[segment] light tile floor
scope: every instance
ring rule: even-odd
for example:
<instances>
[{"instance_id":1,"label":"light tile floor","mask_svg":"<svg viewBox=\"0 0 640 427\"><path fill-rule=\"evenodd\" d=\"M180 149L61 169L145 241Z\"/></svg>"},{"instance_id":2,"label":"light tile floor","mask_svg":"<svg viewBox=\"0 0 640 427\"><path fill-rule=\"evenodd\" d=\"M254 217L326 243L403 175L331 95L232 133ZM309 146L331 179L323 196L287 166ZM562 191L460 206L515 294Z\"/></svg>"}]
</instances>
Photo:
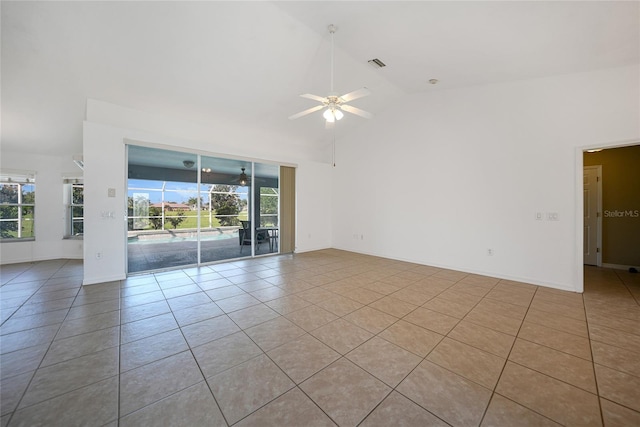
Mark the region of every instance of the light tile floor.
<instances>
[{"instance_id":1,"label":"light tile floor","mask_svg":"<svg viewBox=\"0 0 640 427\"><path fill-rule=\"evenodd\" d=\"M103 426L230 426L326 426L395 426L640 425L640 274L586 267L584 295L335 250L308 253L255 259L133 277L125 281L82 287L82 262L62 260L2 266L0 349L1 394L1 426Z\"/></svg>"}]
</instances>

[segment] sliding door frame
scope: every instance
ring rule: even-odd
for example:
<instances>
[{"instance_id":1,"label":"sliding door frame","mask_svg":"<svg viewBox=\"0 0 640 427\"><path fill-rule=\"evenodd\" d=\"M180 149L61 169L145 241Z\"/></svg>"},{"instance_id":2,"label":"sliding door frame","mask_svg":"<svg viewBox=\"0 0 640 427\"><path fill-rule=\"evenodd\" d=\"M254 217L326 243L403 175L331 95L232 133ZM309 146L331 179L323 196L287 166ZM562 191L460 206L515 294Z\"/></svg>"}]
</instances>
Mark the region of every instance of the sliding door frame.
<instances>
[{"instance_id":1,"label":"sliding door frame","mask_svg":"<svg viewBox=\"0 0 640 427\"><path fill-rule=\"evenodd\" d=\"M125 139L126 150L125 151L126 191L128 195L129 165L129 146L136 146L183 153L197 156L197 177L196 184L198 189L197 196L197 206L198 210L196 232L197 255L196 264L188 264L179 266L133 272L129 272L128 226L126 224L124 241L125 249L125 271L127 275L195 267L246 258L242 256L233 258L202 262L201 239L201 212L202 156L231 160L244 161L251 164L251 177L249 186L251 210L254 210L256 199L256 192L254 188L255 170L256 163L271 165L278 167L278 188L279 192L278 221L278 237L279 241L277 253L256 255L254 245L251 245L251 258L267 256L291 252L295 249L295 170L298 165L282 162L276 162L253 158L242 157L185 148ZM286 205L290 207L287 211L283 211L282 167L293 170L293 191ZM256 218L254 212L248 212L248 220L260 222L260 217ZM283 234L288 240L294 241L293 245L286 243L282 245L282 238ZM128 197L125 197L125 204L124 211L128 213ZM252 227L252 242L255 237L255 227ZM125 222L128 222L128 214L124 214ZM283 227L286 223L287 230L283 232ZM290 218L284 219L289 214Z\"/></svg>"}]
</instances>

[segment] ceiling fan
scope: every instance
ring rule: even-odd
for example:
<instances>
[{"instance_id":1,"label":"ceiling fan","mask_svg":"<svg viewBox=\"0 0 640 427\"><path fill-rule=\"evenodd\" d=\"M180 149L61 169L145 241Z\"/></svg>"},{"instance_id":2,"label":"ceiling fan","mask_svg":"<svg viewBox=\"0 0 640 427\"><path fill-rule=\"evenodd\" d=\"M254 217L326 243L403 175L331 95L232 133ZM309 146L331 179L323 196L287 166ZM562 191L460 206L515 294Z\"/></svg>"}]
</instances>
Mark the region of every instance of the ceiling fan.
<instances>
[{"instance_id":1,"label":"ceiling fan","mask_svg":"<svg viewBox=\"0 0 640 427\"><path fill-rule=\"evenodd\" d=\"M237 185L242 187L246 186L250 186L253 182L260 184L268 183L270 181L266 177L254 176L250 175L251 171L250 169L248 175L245 167L241 167L241 173L230 181L234 183L230 185Z\"/></svg>"},{"instance_id":2,"label":"ceiling fan","mask_svg":"<svg viewBox=\"0 0 640 427\"><path fill-rule=\"evenodd\" d=\"M334 34L337 30L336 26L332 24L327 27L331 36L331 90L328 96L324 97L311 94L302 94L301 97L314 100L320 102L321 104L290 116L289 119L292 120L299 118L325 108L323 115L328 126L343 118L343 111L369 119L373 117L371 113L355 107L345 104L349 102L371 94L368 88L362 88L343 95L339 95L334 92Z\"/></svg>"}]
</instances>

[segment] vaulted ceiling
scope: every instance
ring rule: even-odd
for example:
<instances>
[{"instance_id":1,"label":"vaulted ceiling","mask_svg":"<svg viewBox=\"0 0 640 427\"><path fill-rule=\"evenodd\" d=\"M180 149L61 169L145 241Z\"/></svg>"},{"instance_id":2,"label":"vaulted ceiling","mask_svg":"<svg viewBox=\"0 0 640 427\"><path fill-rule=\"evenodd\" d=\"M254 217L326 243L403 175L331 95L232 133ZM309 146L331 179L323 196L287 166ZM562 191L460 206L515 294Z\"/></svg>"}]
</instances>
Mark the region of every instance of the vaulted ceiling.
<instances>
[{"instance_id":1,"label":"vaulted ceiling","mask_svg":"<svg viewBox=\"0 0 640 427\"><path fill-rule=\"evenodd\" d=\"M367 86L373 94L352 104L377 114L389 106L402 106L402 97L417 93L630 65L640 63L640 3L624 1L441 2L415 1L185 2L1 2L1 54L2 150L50 154L70 154L82 152L82 123L88 98L210 125L225 122L277 133L302 145L320 143L328 137L320 112L291 122L287 116L316 104L298 96L304 92L325 96L329 90L329 24L337 24L335 76L336 91L343 93ZM364 125L365 119L350 115L339 123L345 131ZM388 66L374 69L367 61L377 57ZM437 86L428 82L438 78Z\"/></svg>"}]
</instances>

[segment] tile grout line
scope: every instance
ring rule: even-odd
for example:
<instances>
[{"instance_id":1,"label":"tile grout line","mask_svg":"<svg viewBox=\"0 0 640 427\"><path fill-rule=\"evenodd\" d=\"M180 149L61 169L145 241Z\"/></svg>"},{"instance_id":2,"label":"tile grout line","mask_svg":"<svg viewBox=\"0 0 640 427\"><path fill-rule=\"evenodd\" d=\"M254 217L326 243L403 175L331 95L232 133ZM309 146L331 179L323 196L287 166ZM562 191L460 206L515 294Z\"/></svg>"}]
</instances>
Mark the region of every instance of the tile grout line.
<instances>
[{"instance_id":1,"label":"tile grout line","mask_svg":"<svg viewBox=\"0 0 640 427\"><path fill-rule=\"evenodd\" d=\"M242 328L234 321L236 324L249 340L251 340L262 352L262 354L255 356L250 359L239 364L234 366L235 367L254 359L262 355L266 356L295 386L261 406L245 416L240 420L238 422L250 416L269 404L270 403L276 400L293 389L293 388L297 388L299 390L313 402L313 404L317 407L330 419L335 422L332 417L331 417L319 406L315 400L314 400L306 393L299 386L293 378L292 378L269 356L267 352L259 346L257 342L246 333L245 329ZM334 349L333 350L340 356L335 360L328 365L313 374L308 378L307 378L302 382L306 381L321 372L325 369L339 361L339 360L344 359L352 363L352 362L339 352ZM267 322L278 318L282 318L290 322L292 322L285 315L277 311L276 312L279 317L262 322L256 325L252 325L251 327L258 326ZM292 323L305 332L300 336L308 335L319 341L321 343L331 349L331 347L314 337L310 332L306 330L301 328L293 322ZM298 292L293 292L290 294L283 297L277 298L273 300L283 298L289 296L293 296L297 293L305 292L303 290ZM269 351L273 350L287 344L286 342L275 347ZM273 309L269 306L265 302L261 302L260 304L269 308ZM319 287L319 285L315 285L311 288L307 289L308 290L315 289ZM343 318L345 316L334 319L333 321ZM316 305L310 302L309 306ZM224 371L234 368L232 366ZM359 368L364 370L364 369L355 364ZM365 341L365 342L369 341L371 338ZM380 403L389 395L387 395ZM389 394L394 390L392 389ZM278 287L278 285L272 285ZM298 311L297 309L293 312ZM326 324L331 323L330 321ZM364 417L366 418L369 414ZM273 301L272 299L268 301ZM304 307L300 309L304 309ZM299 339L299 337L295 339ZM365 343L359 344L361 345Z\"/></svg>"},{"instance_id":2,"label":"tile grout line","mask_svg":"<svg viewBox=\"0 0 640 427\"><path fill-rule=\"evenodd\" d=\"M292 293L285 295L285 297L297 296L299 294L308 290L318 289L322 289L344 298L350 299L352 298L339 294L337 294L331 291L324 289L323 286L349 278L356 278L366 273L360 268L346 266L340 269L336 269L330 270L337 272L341 270L349 271L348 275L328 282L323 282L322 285L317 285L306 281L303 273L306 268L288 269L284 270L278 275L288 277L288 280L292 282L299 280L314 286L307 289L293 291ZM482 422L486 416L489 408L496 394L500 394L495 391L504 373L507 363L513 363L521 366L525 366L515 362L511 362L509 359L511 353L518 339L522 339L518 337L518 335L522 329L525 321L529 312L532 308L537 296L542 295L543 288L536 286L533 294L525 312L524 317L520 323L518 330L510 347L500 374L493 389L489 400L485 408L480 422ZM394 387L390 387L391 391L384 396L364 417L359 422L359 424L365 421L394 391L397 391L396 387L400 384L425 360L426 360L436 347L441 343L444 338L449 338L453 340L459 341L449 337L449 334L465 319L467 314L481 303L481 302L490 300L495 301L502 301L499 299L495 299L487 297L488 293L485 293L473 307L469 310L465 316L457 320L456 324L445 334L443 334L443 338L436 343L433 347L411 371ZM7 425L11 424L18 407L26 394L34 379L37 372L41 367L43 362L47 355L51 351L51 347L56 340L56 338L60 333L62 326L69 318L70 312L78 297L82 286L80 286L71 304L71 307L67 308L67 313L50 341L44 354L28 383L20 399L16 405L16 409L12 411L10 416L7 420ZM600 396L600 391L595 373L595 367L596 363L593 354L592 342L590 335L590 323L586 314L589 311L585 302L585 296L583 292L582 297L582 310L585 315L585 322L587 326L587 338L590 346L591 362L594 378L596 382L596 395L598 398L598 402L600 413L600 418L604 423L604 413L602 409L602 401L604 398ZM120 422L120 395L121 391L120 378L121 355L122 339L122 321L123 317L122 308L122 295L119 293L119 317L120 321L119 324L120 332L118 340L118 344L119 348L118 353L118 367L117 371L118 379L118 409L116 421L117 426ZM368 304L363 304L361 307L342 316L338 316L334 321L338 319L343 319L356 327L360 328L362 327L345 318L352 313L366 307L379 311L386 314L389 314L370 305L386 297L390 297L393 292L390 294L385 294L369 288L365 287L368 283L357 280L353 283L357 283L354 287L354 289L362 289L369 290L380 293L384 296ZM364 345L375 337L379 337L382 332L375 333L369 338L344 354L345 355L339 353L339 357L334 361L309 377L300 383L308 380L308 379L321 372L329 366L343 359L344 359L348 362L352 363L361 370L365 372L380 381L381 381L377 376L372 374L366 369L352 362L347 358L346 354ZM326 412L319 407L317 402L316 402L302 390L296 382L292 380L294 386L265 404L246 415L243 419L250 416L290 391L294 389L300 390L308 399L312 401L314 405L320 409L324 414L328 416ZM386 327L383 331L397 323L405 317L419 308L427 308L423 305L436 298L440 297L442 293L449 291L454 286L464 279L463 277L445 289L444 289L437 294L433 296L423 304L416 307L402 317L398 318L392 323ZM196 363L205 382L207 380L198 361L195 357L192 346L187 342L188 347L192 356ZM263 354L281 371L282 371L287 378L291 379L267 353L258 346ZM563 380L560 380L552 376L531 368L527 368L544 375L548 376L551 378L558 381L581 389L581 387L574 386L570 383ZM169 305L169 310L177 324L177 326L186 342L184 334L182 332L182 327L177 322L173 308ZM43 284L38 287L25 302L29 301L36 293L46 285L47 281L51 280L52 277L47 278ZM316 263L314 266L313 262L309 262L308 267L315 270L313 275L324 275L320 273L315 269L320 268ZM304 309L307 307L318 307L324 309L315 303L306 300L310 305L294 311L299 311ZM620 403L611 400L615 405L619 405L637 413L638 411ZM209 386L208 381L207 384L210 392L214 398L222 416L226 420L218 403ZM144 408L155 403L184 390L184 389L164 397L161 399L143 407ZM278 315L278 318L283 318L295 324L295 323L287 318L286 315L276 311ZM627 291L630 292L628 285L617 275L618 282L622 282L622 285L626 287ZM184 272L199 288L200 285L197 280L187 274L189 273ZM444 368L446 370L453 373L474 383L479 384L472 380L470 380L466 377ZM538 414L546 419L551 419L530 408L526 408L532 411L532 413ZM549 347L545 345L538 344L538 345L558 351L565 354L570 354L560 350L554 349L553 347ZM223 311L222 315L226 316L239 327L235 321L229 317L228 313ZM165 294L164 289L160 288L165 302L168 301ZM266 303L267 301L260 300L260 305L270 308ZM468 345L479 350L487 352L487 351L470 344L467 344L463 342L463 344ZM415 402L413 403L419 406L418 407L422 408L432 415L437 416ZM415 281L410 284L405 286L399 290L405 289L417 283ZM550 327L554 330L567 333L574 335L572 332L567 332L556 328ZM519 405L522 405L509 398L499 395L504 398ZM68 263L68 261L52 274L54 275ZM240 328L240 329L251 341L255 343L246 333L244 329ZM302 336L307 335L313 336L305 329L303 329L304 333ZM372 283L379 281L374 278L367 278ZM243 283L237 284L233 283L228 286L233 286L240 287ZM244 294L251 295L251 293L241 288ZM63 395L82 388L81 386L80 388L65 392ZM362 266L367 263L363 263L358 261L357 266ZM62 395L58 395L45 400L45 401L53 399ZM499 281L491 288L494 289L501 282ZM445 298L446 301L456 303L457 301L453 300L449 300ZM436 311L436 313L448 315L447 313ZM42 403L41 401L37 403L28 407L30 407ZM257 326L270 320L265 321L253 326ZM455 290L465 294L467 293L461 290ZM14 315L13 314L6 319L9 320ZM361 328L368 332L371 333L368 329ZM82 387L85 387L96 383L93 383ZM618 331L617 327L612 330ZM29 269L33 269L33 264ZM192 306L184 308L187 309L192 307ZM358 301L355 301L359 304L362 304ZM286 343L282 343L281 345L286 345ZM615 369L618 372L625 372L623 371L619 371ZM397 275L400 273L396 273L393 275ZM494 330L492 327L488 329ZM406 351L403 347L399 347ZM277 266L272 268L277 269ZM325 346L324 342L320 341ZM384 381L381 382L387 385ZM478 296L473 294L468 294L471 295ZM408 399L412 402L414 400ZM205 292L201 287L200 289ZM33 327L28 330L34 329ZM242 268L241 266L236 268ZM338 275L333 277L339 277ZM155 316L151 316L152 319ZM89 331L84 333L90 333ZM531 341L523 339L525 341ZM392 277L392 275L387 277ZM539 323L533 322L535 324ZM488 352L490 354L494 353ZM330 416L329 418L333 420ZM100 303L101 301L96 302ZM217 339L224 338L222 337ZM392 343L390 344L397 345ZM241 420L236 421L240 422ZM633 295L631 295L634 299ZM215 303L215 301L211 300ZM422 326L416 325L420 327Z\"/></svg>"},{"instance_id":3,"label":"tile grout line","mask_svg":"<svg viewBox=\"0 0 640 427\"><path fill-rule=\"evenodd\" d=\"M534 298L532 298L529 304L529 306L530 308L533 300L533 299ZM520 325L520 329L521 328L524 321L524 318ZM538 289L538 287L537 286L536 289L536 293ZM511 347L512 349L513 347L513 343ZM507 358L506 360L508 360L508 355ZM534 292L534 296L535 298L535 294ZM526 319L526 315L525 313L525 317ZM511 351L510 349L510 351L509 354ZM527 310L528 312L528 309ZM517 339L517 336L516 337ZM515 340L514 341L515 343Z\"/></svg>"},{"instance_id":4,"label":"tile grout line","mask_svg":"<svg viewBox=\"0 0 640 427\"><path fill-rule=\"evenodd\" d=\"M228 368L216 374L217 375L223 372L229 371L229 370L248 362L257 358L264 355L266 357L280 370L280 372L288 378L294 386L283 393L279 395L267 402L263 405L255 409L251 412L247 414L237 421L234 425L249 417L272 402L283 396L295 388L299 390L309 398L313 404L321 410L329 419L333 420L323 409L319 407L317 403L307 395L291 377L271 358L263 348L259 346L257 342L253 338L247 334L245 329L244 329L234 320L228 316L228 313L223 311L224 315L227 315L227 316L240 330L248 339L256 345L256 346L262 353L251 358L238 364ZM273 318L249 327L259 326L271 320L282 318L290 322L295 325L296 324L290 320L283 314L279 312L274 310L278 314L279 317ZM262 305L269 308L273 310L273 309L266 304L266 302L260 301L260 304L255 305ZM300 336L308 335L313 336L309 332L301 328L305 333ZM220 407L220 411L225 418L227 425L230 425L226 419L226 418ZM284 343L274 348L274 349L286 344ZM251 295L250 293L245 291L246 294ZM241 309L235 310L236 311L243 310ZM278 286L272 284L272 286ZM255 307L254 305L249 307ZM273 301L272 299L268 301ZM295 293L290 294L294 295ZM218 338L220 339L224 337ZM274 277L276 276L271 276ZM236 286L238 285L233 285ZM275 298L278 299L280 298ZM338 360L341 358L337 359ZM196 361L197 363L197 358ZM213 391L212 394L213 396ZM215 395L214 398L215 400Z\"/></svg>"},{"instance_id":5,"label":"tile grout line","mask_svg":"<svg viewBox=\"0 0 640 427\"><path fill-rule=\"evenodd\" d=\"M540 287L536 286L533 294L529 302L529 304L516 333L513 341L511 345L508 353L505 358L505 362L502 367L501 371L492 390L491 389L492 394L480 420L479 426L481 425L485 418L488 411L490 405L493 400L495 395L498 394L503 397L507 398L496 392L496 390L504 373L505 368L509 362L509 358L517 340L521 329L524 324L525 320L536 294L537 294L539 288ZM528 407L527 409L531 410L536 413L539 413L535 411ZM518 403L520 406L526 407ZM540 414L538 415L545 416ZM512 401L514 400L508 399Z\"/></svg>"},{"instance_id":6,"label":"tile grout line","mask_svg":"<svg viewBox=\"0 0 640 427\"><path fill-rule=\"evenodd\" d=\"M596 389L596 394L598 403L598 407L600 415L600 419L603 426L605 425L604 414L602 408L601 398L600 393L600 388L598 378L595 367L596 364L593 352L593 349L590 331L589 318L587 315L587 311L586 306L584 299L584 288L582 295L583 310L585 315L585 322L587 330L587 335L589 342L589 349L591 357L591 365L593 373Z\"/></svg>"},{"instance_id":7,"label":"tile grout line","mask_svg":"<svg viewBox=\"0 0 640 427\"><path fill-rule=\"evenodd\" d=\"M561 350L560 350L519 337L518 335L523 325L530 308L540 287L536 285L536 289L530 303L528 307L520 327L515 338L508 355L506 361L520 366L551 378L555 380L579 389L593 395L594 393L561 379L559 379L548 374L514 361L510 361L509 357L514 346L515 346L515 342L519 339L525 341L547 348L587 361L587 359L567 353ZM544 415L533 409L525 406L521 403L514 401L514 400L499 393L495 392L495 387L493 394L499 394L500 396L528 409L533 412L547 419L558 422ZM504 366L503 369L497 383L496 384L496 388L504 370ZM593 358L589 362L593 363ZM594 395L598 397L598 393ZM549 329L557 330L553 328ZM565 332L564 330L559 332ZM595 377L595 371L594 373L594 379ZM590 339L588 338L590 344ZM505 365L506 368L506 362Z\"/></svg>"},{"instance_id":8,"label":"tile grout line","mask_svg":"<svg viewBox=\"0 0 640 427\"><path fill-rule=\"evenodd\" d=\"M331 366L343 359L357 367L365 372L370 375L377 380L388 386L385 382L379 379L379 378L372 374L362 367L356 364L346 357L347 354L355 350L379 335L379 333L372 336L357 346L350 350L345 354L342 354L338 351L327 344L320 340L308 331L304 329L305 335L309 335L322 344L336 352L339 356L338 358L323 368L316 372L311 375L303 381L302 380L301 384L307 381L326 369ZM318 408L332 421L337 425L337 423L324 409L319 406L317 402L302 389L293 379L289 377L293 382L298 389ZM371 413L395 391L395 387L389 387L390 391L376 404L374 408L370 411L359 421L357 425L359 425L367 419ZM367 304L342 316L338 316L337 318L322 325L317 328L313 329L314 330L318 329L335 321L339 319L342 319L347 321L353 325L370 333L371 332L363 328L348 321L345 317L354 312L359 310L364 307L369 307L369 304ZM352 299L328 290L323 288L323 290L330 292L338 296L345 298ZM325 309L310 301L304 300L310 303L310 306L320 307L318 308ZM282 370L278 364L269 357L271 356L265 353L276 366ZM322 285L315 285L312 289L322 288ZM386 329L399 321L399 317L398 319L386 328ZM277 348L287 344L286 343L279 346L275 348ZM337 279L336 281L328 282L330 283L336 283ZM326 299L334 298L333 296ZM379 300L379 299L373 301L372 303ZM300 310L295 310L292 312L299 311ZM387 296L386 294L384 297L380 298L381 299ZM360 303L359 300L355 302ZM331 314L336 315L335 312ZM282 372L288 376L284 371ZM300 311L305 308L304 306ZM282 316L286 318L283 314ZM363 289L365 288L359 287Z\"/></svg>"},{"instance_id":9,"label":"tile grout line","mask_svg":"<svg viewBox=\"0 0 640 427\"><path fill-rule=\"evenodd\" d=\"M18 412L20 404L24 398L32 383L46 356L49 352L54 341L69 313L73 305L73 301L71 305L67 310L65 317L61 323L60 323L56 332L52 337L42 358L38 364L38 366L34 369L33 374L30 379L16 404L15 408L13 409L9 418L7 422L7 427L11 422L16 412ZM27 299L23 305L38 291L45 286L47 281L48 281L69 262L68 260L61 265L52 275L45 279L42 285ZM31 407L52 399L59 396L53 396L41 402L34 403ZM74 298L74 303L81 288L80 286ZM14 312L7 320L9 320L16 313ZM28 406L21 409L25 409L29 407Z\"/></svg>"},{"instance_id":10,"label":"tile grout line","mask_svg":"<svg viewBox=\"0 0 640 427\"><path fill-rule=\"evenodd\" d=\"M190 353L209 391L215 403L218 410L227 426L230 425L222 409L218 400L213 392L209 383L206 376L203 371L198 360L193 352L193 348L187 339L183 332L182 327L175 316L173 308L169 304L169 308L172 315L184 340L188 347ZM194 280L189 276L192 281L204 292L197 281ZM211 299L206 293L204 294ZM212 299L211 302L216 303ZM192 387L192 385L186 388ZM226 313L221 315L226 315ZM163 293L164 296L164 290Z\"/></svg>"},{"instance_id":11,"label":"tile grout line","mask_svg":"<svg viewBox=\"0 0 640 427\"><path fill-rule=\"evenodd\" d=\"M625 280L620 276L620 271L616 270L615 271L615 275L625 288L631 297L635 301L638 306L640 306L640 300L631 290L629 286ZM639 274L637 273L632 273L635 274Z\"/></svg>"},{"instance_id":12,"label":"tile grout line","mask_svg":"<svg viewBox=\"0 0 640 427\"><path fill-rule=\"evenodd\" d=\"M118 377L117 386L117 399L116 422L116 426L119 427L120 426L121 404L121 394L122 390L121 381L122 348L122 335L123 331L122 327L123 323L122 314L122 298L123 300L122 292L124 281L120 280L119 283L118 296L119 294L119 305L118 303L119 311L119 329L120 327L118 338L118 356L117 373Z\"/></svg>"},{"instance_id":13,"label":"tile grout line","mask_svg":"<svg viewBox=\"0 0 640 427\"><path fill-rule=\"evenodd\" d=\"M411 322L404 319L405 317L414 312L419 308L423 308L423 305L436 298L448 290L457 283L464 279L463 278L453 283L448 287L444 289L432 297L423 304L418 306L389 326L379 333L374 335L374 337L378 337L383 331L402 320L416 326L438 334L443 336L424 357L417 355L423 359L403 377L394 387L390 387L391 390L384 399L375 406L365 417L361 422L362 422L373 413L378 406L391 394L395 392L412 402L430 414L448 424L450 424L436 414L425 408L417 402L416 402L408 396L404 395L401 391L397 390L397 387L413 373L428 357L439 344L446 338L447 338L448 334L442 334L423 327L419 325L416 325ZM356 364L356 365L375 378L387 385L387 384L372 373L369 372L364 368ZM460 375L446 368L440 367L456 375ZM413 285L407 285L399 290L405 289ZM407 350L402 347L397 346L410 353L416 354ZM463 319L459 319L456 325L460 323ZM455 328L454 325L449 332ZM390 342L381 337L380 338L388 342ZM356 347L357 348L364 344L363 342L360 346ZM397 345L393 343L390 344L398 346ZM429 277L433 276L433 274L428 276ZM474 308L479 302L474 305Z\"/></svg>"},{"instance_id":14,"label":"tile grout line","mask_svg":"<svg viewBox=\"0 0 640 427\"><path fill-rule=\"evenodd\" d=\"M163 300L155 301L156 302L164 301L169 307L169 313L159 314L141 319L135 320L137 321L144 320L171 313L174 320L176 322L177 328L167 331L161 332L126 343L127 344L145 339L164 333L178 329L185 342L189 351L201 374L204 382L206 382L206 378L200 367L200 366L193 352L191 347L183 333L182 328L176 318L172 308L168 304L166 296L164 293L164 289L160 287L160 291L163 293ZM155 401L149 403L137 409L130 413L124 416L128 416L137 412L147 407L157 403L169 397L177 394L201 382L198 382L187 387L173 392ZM187 351L185 350L174 354L168 355L156 360L148 362L144 364L124 372L129 372L139 368L159 361L164 360ZM228 424L224 415L220 409L219 405L207 382L207 388L208 388L226 423ZM120 421L120 408L118 402L118 426ZM152 275L159 287L159 282L153 273ZM194 283L199 287L199 284L194 281L191 277L187 275L192 281ZM119 370L119 385L120 383L121 374ZM147 305L145 304L140 304L136 306ZM126 323L133 323L134 321Z\"/></svg>"}]
</instances>

